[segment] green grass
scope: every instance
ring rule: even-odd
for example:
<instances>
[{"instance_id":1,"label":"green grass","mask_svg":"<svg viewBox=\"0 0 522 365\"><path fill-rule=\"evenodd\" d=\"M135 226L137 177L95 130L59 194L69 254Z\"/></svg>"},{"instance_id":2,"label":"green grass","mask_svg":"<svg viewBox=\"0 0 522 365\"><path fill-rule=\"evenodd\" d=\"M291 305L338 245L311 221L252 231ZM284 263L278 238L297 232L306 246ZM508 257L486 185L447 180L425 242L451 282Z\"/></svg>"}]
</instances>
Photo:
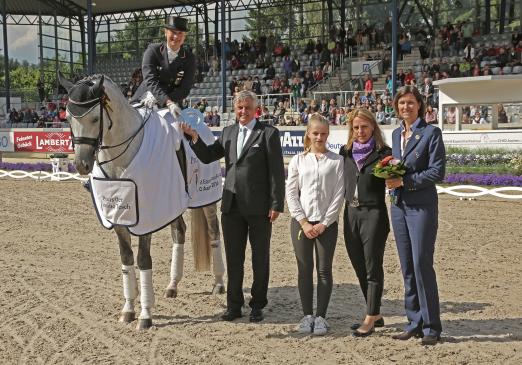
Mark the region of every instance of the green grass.
<instances>
[{"instance_id":1,"label":"green grass","mask_svg":"<svg viewBox=\"0 0 522 365\"><path fill-rule=\"evenodd\" d=\"M446 173L465 173L486 174L517 174L509 165L493 165L491 166L446 166Z\"/></svg>"},{"instance_id":2,"label":"green grass","mask_svg":"<svg viewBox=\"0 0 522 365\"><path fill-rule=\"evenodd\" d=\"M446 147L446 155L452 154L475 155L483 155L506 154L514 154L512 153L522 154L522 150L510 150L499 148L474 148L474 149L462 147Z\"/></svg>"}]
</instances>

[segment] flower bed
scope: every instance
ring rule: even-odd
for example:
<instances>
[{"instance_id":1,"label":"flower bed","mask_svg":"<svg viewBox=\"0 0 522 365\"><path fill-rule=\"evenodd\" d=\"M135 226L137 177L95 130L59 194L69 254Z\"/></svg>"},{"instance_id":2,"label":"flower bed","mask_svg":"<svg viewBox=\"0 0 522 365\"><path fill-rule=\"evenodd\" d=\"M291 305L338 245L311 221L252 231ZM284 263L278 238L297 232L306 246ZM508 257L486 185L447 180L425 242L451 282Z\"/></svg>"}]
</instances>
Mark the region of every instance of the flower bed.
<instances>
[{"instance_id":1,"label":"flower bed","mask_svg":"<svg viewBox=\"0 0 522 365\"><path fill-rule=\"evenodd\" d=\"M16 163L0 162L0 170L17 170L33 172L34 171L43 171L52 172L52 165L49 163L40 162L36 163ZM68 173L76 173L76 169L75 169L74 165L70 164L68 166Z\"/></svg>"},{"instance_id":2,"label":"flower bed","mask_svg":"<svg viewBox=\"0 0 522 365\"><path fill-rule=\"evenodd\" d=\"M463 184L476 185L499 186L509 186L522 187L522 176L512 175L483 174L453 173L445 175L444 183L449 184Z\"/></svg>"}]
</instances>

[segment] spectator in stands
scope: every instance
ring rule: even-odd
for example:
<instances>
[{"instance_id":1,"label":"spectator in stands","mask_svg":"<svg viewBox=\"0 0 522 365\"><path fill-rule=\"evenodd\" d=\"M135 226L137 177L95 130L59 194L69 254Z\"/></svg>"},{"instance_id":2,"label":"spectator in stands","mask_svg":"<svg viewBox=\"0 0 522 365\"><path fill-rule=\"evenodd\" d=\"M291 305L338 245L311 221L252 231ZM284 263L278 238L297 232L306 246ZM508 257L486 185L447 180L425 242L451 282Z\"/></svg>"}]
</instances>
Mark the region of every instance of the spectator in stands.
<instances>
[{"instance_id":1,"label":"spectator in stands","mask_svg":"<svg viewBox=\"0 0 522 365\"><path fill-rule=\"evenodd\" d=\"M243 83L243 87L242 89L246 91L252 91L253 85L252 76L248 76L246 80Z\"/></svg>"},{"instance_id":2,"label":"spectator in stands","mask_svg":"<svg viewBox=\"0 0 522 365\"><path fill-rule=\"evenodd\" d=\"M480 111L478 110L476 110L474 115L472 119L471 120L471 124L486 124L487 122L481 115Z\"/></svg>"},{"instance_id":3,"label":"spectator in stands","mask_svg":"<svg viewBox=\"0 0 522 365\"><path fill-rule=\"evenodd\" d=\"M475 77L476 76L480 76L481 72L480 67L479 65L475 63L472 68L471 75Z\"/></svg>"},{"instance_id":4,"label":"spectator in stands","mask_svg":"<svg viewBox=\"0 0 522 365\"><path fill-rule=\"evenodd\" d=\"M403 86L405 85L405 81L406 75L403 70L402 68L398 70L397 79L399 85L397 86Z\"/></svg>"},{"instance_id":5,"label":"spectator in stands","mask_svg":"<svg viewBox=\"0 0 522 365\"><path fill-rule=\"evenodd\" d=\"M443 58L441 64L440 62L439 72L442 73L444 72L449 73L450 69L450 65L448 63L446 58Z\"/></svg>"},{"instance_id":6,"label":"spectator in stands","mask_svg":"<svg viewBox=\"0 0 522 365\"><path fill-rule=\"evenodd\" d=\"M9 113L9 117L8 120L10 124L13 124L18 123L19 119L19 115L16 109L14 108L13 107Z\"/></svg>"},{"instance_id":7,"label":"spectator in stands","mask_svg":"<svg viewBox=\"0 0 522 365\"><path fill-rule=\"evenodd\" d=\"M283 120L284 115L286 111L285 107L283 102L279 102L274 112L273 116L273 120L272 124L275 125L280 125Z\"/></svg>"},{"instance_id":8,"label":"spectator in stands","mask_svg":"<svg viewBox=\"0 0 522 365\"><path fill-rule=\"evenodd\" d=\"M323 67L323 74L324 78L328 78L332 73L332 67L329 61L326 61Z\"/></svg>"},{"instance_id":9,"label":"spectator in stands","mask_svg":"<svg viewBox=\"0 0 522 365\"><path fill-rule=\"evenodd\" d=\"M256 64L256 68L265 68L265 60L262 54L259 54L257 57L255 64Z\"/></svg>"},{"instance_id":10,"label":"spectator in stands","mask_svg":"<svg viewBox=\"0 0 522 365\"><path fill-rule=\"evenodd\" d=\"M432 105L430 104L428 104L426 109L425 118L426 122L429 124L437 124L438 122L437 118L437 114L434 110Z\"/></svg>"},{"instance_id":11,"label":"spectator in stands","mask_svg":"<svg viewBox=\"0 0 522 365\"><path fill-rule=\"evenodd\" d=\"M304 53L308 55L312 54L314 51L315 45L313 39L309 39L305 48Z\"/></svg>"},{"instance_id":12,"label":"spectator in stands","mask_svg":"<svg viewBox=\"0 0 522 365\"><path fill-rule=\"evenodd\" d=\"M221 119L220 115L219 115L217 110L212 111L211 126L218 127L220 126L220 119Z\"/></svg>"},{"instance_id":13,"label":"spectator in stands","mask_svg":"<svg viewBox=\"0 0 522 365\"><path fill-rule=\"evenodd\" d=\"M504 47L502 47L499 49L499 53L496 59L497 61L497 65L502 68L506 66L510 60L509 55Z\"/></svg>"},{"instance_id":14,"label":"spectator in stands","mask_svg":"<svg viewBox=\"0 0 522 365\"><path fill-rule=\"evenodd\" d=\"M300 112L298 113L302 113L307 109L307 105L303 99L299 99L298 103L297 104L297 110Z\"/></svg>"},{"instance_id":15,"label":"spectator in stands","mask_svg":"<svg viewBox=\"0 0 522 365\"><path fill-rule=\"evenodd\" d=\"M232 55L230 66L232 70L238 70L243 67L238 57L234 54L235 55Z\"/></svg>"},{"instance_id":16,"label":"spectator in stands","mask_svg":"<svg viewBox=\"0 0 522 365\"><path fill-rule=\"evenodd\" d=\"M272 93L276 94L281 92L281 90L282 84L280 79L278 78L280 77L275 77L272 82Z\"/></svg>"},{"instance_id":17,"label":"spectator in stands","mask_svg":"<svg viewBox=\"0 0 522 365\"><path fill-rule=\"evenodd\" d=\"M455 124L456 122L457 114L457 110L455 106L451 106L447 109L446 116L446 123L451 124Z\"/></svg>"},{"instance_id":18,"label":"spectator in stands","mask_svg":"<svg viewBox=\"0 0 522 365\"><path fill-rule=\"evenodd\" d=\"M506 110L504 109L503 104L499 104L498 107L498 122L501 123L507 123L508 121Z\"/></svg>"},{"instance_id":19,"label":"spectator in stands","mask_svg":"<svg viewBox=\"0 0 522 365\"><path fill-rule=\"evenodd\" d=\"M449 77L454 78L461 77L461 73L458 64L453 64L449 73Z\"/></svg>"},{"instance_id":20,"label":"spectator in stands","mask_svg":"<svg viewBox=\"0 0 522 365\"><path fill-rule=\"evenodd\" d=\"M283 43L279 43L274 47L273 52L273 56L276 57L281 57L283 54L284 48L282 44Z\"/></svg>"},{"instance_id":21,"label":"spectator in stands","mask_svg":"<svg viewBox=\"0 0 522 365\"><path fill-rule=\"evenodd\" d=\"M211 74L214 75L218 74L220 67L219 59L215 56L213 56L211 60L210 69Z\"/></svg>"},{"instance_id":22,"label":"spectator in stands","mask_svg":"<svg viewBox=\"0 0 522 365\"><path fill-rule=\"evenodd\" d=\"M206 108L210 105L208 103L206 99L207 98L203 98L196 104L196 108L202 113L205 113Z\"/></svg>"},{"instance_id":23,"label":"spectator in stands","mask_svg":"<svg viewBox=\"0 0 522 365\"><path fill-rule=\"evenodd\" d=\"M371 92L373 89L373 81L369 75L370 74L365 74L364 77L364 91L369 92Z\"/></svg>"},{"instance_id":24,"label":"spectator in stands","mask_svg":"<svg viewBox=\"0 0 522 365\"><path fill-rule=\"evenodd\" d=\"M431 78L425 78L422 93L426 105L433 105L433 101L434 87Z\"/></svg>"},{"instance_id":25,"label":"spectator in stands","mask_svg":"<svg viewBox=\"0 0 522 365\"><path fill-rule=\"evenodd\" d=\"M63 105L59 107L58 116L59 121L61 122L65 122L67 121L66 110L66 109ZM29 111L32 115L32 112L30 108Z\"/></svg>"},{"instance_id":26,"label":"spectator in stands","mask_svg":"<svg viewBox=\"0 0 522 365\"><path fill-rule=\"evenodd\" d=\"M375 115L376 122L381 125L387 124L386 123L386 114L383 109L383 105L378 103L377 108Z\"/></svg>"},{"instance_id":27,"label":"spectator in stands","mask_svg":"<svg viewBox=\"0 0 522 365\"><path fill-rule=\"evenodd\" d=\"M229 86L230 93L233 97L236 87L238 86L238 82L236 77L234 77L230 83Z\"/></svg>"},{"instance_id":28,"label":"spectator in stands","mask_svg":"<svg viewBox=\"0 0 522 365\"><path fill-rule=\"evenodd\" d=\"M270 114L269 110L267 106L263 106L262 111L261 118L260 116L260 121L267 122L265 123L270 123L272 120L272 118Z\"/></svg>"},{"instance_id":29,"label":"spectator in stands","mask_svg":"<svg viewBox=\"0 0 522 365\"><path fill-rule=\"evenodd\" d=\"M321 103L319 107L319 113L325 117L329 116L328 115L329 109L329 105L326 99L322 99Z\"/></svg>"},{"instance_id":30,"label":"spectator in stands","mask_svg":"<svg viewBox=\"0 0 522 365\"><path fill-rule=\"evenodd\" d=\"M324 47L320 54L320 63L323 67L327 62L329 63L331 59L331 55L330 52L327 47Z\"/></svg>"},{"instance_id":31,"label":"spectator in stands","mask_svg":"<svg viewBox=\"0 0 522 365\"><path fill-rule=\"evenodd\" d=\"M415 73L414 75L412 68L408 69L408 73L405 75L404 82L405 85L411 85L413 79L414 81L415 79Z\"/></svg>"},{"instance_id":32,"label":"spectator in stands","mask_svg":"<svg viewBox=\"0 0 522 365\"><path fill-rule=\"evenodd\" d=\"M315 81L311 72L307 71L306 70L302 83L302 88L303 92L302 93L303 97L306 97L306 93L307 91L311 86L315 84Z\"/></svg>"},{"instance_id":33,"label":"spectator in stands","mask_svg":"<svg viewBox=\"0 0 522 365\"><path fill-rule=\"evenodd\" d=\"M212 111L211 113L210 111L206 113L204 118L204 122L207 126L211 126L212 124Z\"/></svg>"},{"instance_id":34,"label":"spectator in stands","mask_svg":"<svg viewBox=\"0 0 522 365\"><path fill-rule=\"evenodd\" d=\"M475 50L470 41L469 43L467 43L465 48L464 49L464 58L469 62L471 62L475 57Z\"/></svg>"},{"instance_id":35,"label":"spectator in stands","mask_svg":"<svg viewBox=\"0 0 522 365\"><path fill-rule=\"evenodd\" d=\"M315 82L316 83L320 82L324 77L322 68L319 66L317 66L315 70L313 75Z\"/></svg>"},{"instance_id":36,"label":"spectator in stands","mask_svg":"<svg viewBox=\"0 0 522 365\"><path fill-rule=\"evenodd\" d=\"M267 69L266 71L264 80L272 80L275 78L276 74L275 68L274 68L272 64L270 64Z\"/></svg>"},{"instance_id":37,"label":"spectator in stands","mask_svg":"<svg viewBox=\"0 0 522 365\"><path fill-rule=\"evenodd\" d=\"M315 68L320 66L321 65L320 54L317 50L316 48L310 58L310 63L309 65L313 67L315 70Z\"/></svg>"},{"instance_id":38,"label":"spectator in stands","mask_svg":"<svg viewBox=\"0 0 522 365\"><path fill-rule=\"evenodd\" d=\"M484 65L482 73L483 76L491 75L491 71L490 70L489 65L485 64L487 65Z\"/></svg>"},{"instance_id":39,"label":"spectator in stands","mask_svg":"<svg viewBox=\"0 0 522 365\"><path fill-rule=\"evenodd\" d=\"M287 78L290 78L292 74L292 61L290 57L289 56L285 56L282 63L282 69L284 73Z\"/></svg>"},{"instance_id":40,"label":"spectator in stands","mask_svg":"<svg viewBox=\"0 0 522 365\"><path fill-rule=\"evenodd\" d=\"M262 94L261 85L261 83L258 76L255 76L254 80L252 84L252 90L255 94L260 95Z\"/></svg>"}]
</instances>

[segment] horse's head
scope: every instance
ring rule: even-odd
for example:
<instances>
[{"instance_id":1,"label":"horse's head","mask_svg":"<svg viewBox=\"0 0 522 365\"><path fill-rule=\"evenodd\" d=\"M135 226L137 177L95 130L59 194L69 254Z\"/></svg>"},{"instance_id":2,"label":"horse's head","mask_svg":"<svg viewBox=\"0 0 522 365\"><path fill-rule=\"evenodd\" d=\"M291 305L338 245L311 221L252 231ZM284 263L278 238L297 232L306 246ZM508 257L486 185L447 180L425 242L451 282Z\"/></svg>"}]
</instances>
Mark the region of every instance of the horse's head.
<instances>
[{"instance_id":1,"label":"horse's head","mask_svg":"<svg viewBox=\"0 0 522 365\"><path fill-rule=\"evenodd\" d=\"M65 78L60 72L59 74L59 82L67 91L69 95L69 101L67 107L67 118L70 124L75 154L75 167L80 174L87 174L91 172L94 164L95 156L100 145L103 134L103 106L105 95L103 84L104 80L104 76L97 75L88 77L81 80L74 84Z\"/></svg>"}]
</instances>

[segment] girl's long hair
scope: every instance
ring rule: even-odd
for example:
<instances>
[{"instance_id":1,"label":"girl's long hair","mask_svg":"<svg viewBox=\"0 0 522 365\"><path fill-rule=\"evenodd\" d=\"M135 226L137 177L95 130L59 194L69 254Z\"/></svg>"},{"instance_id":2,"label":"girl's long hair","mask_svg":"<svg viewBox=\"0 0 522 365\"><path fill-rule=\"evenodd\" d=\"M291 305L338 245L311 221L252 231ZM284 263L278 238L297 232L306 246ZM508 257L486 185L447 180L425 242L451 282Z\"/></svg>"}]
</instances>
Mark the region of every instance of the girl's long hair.
<instances>
[{"instance_id":1,"label":"girl's long hair","mask_svg":"<svg viewBox=\"0 0 522 365\"><path fill-rule=\"evenodd\" d=\"M314 113L309 118L304 138L304 152L305 154L309 152L310 152L312 143L309 137L308 136L309 131L311 127L312 123L318 123L322 125L327 127L329 131L329 123L322 115L318 113Z\"/></svg>"}]
</instances>

